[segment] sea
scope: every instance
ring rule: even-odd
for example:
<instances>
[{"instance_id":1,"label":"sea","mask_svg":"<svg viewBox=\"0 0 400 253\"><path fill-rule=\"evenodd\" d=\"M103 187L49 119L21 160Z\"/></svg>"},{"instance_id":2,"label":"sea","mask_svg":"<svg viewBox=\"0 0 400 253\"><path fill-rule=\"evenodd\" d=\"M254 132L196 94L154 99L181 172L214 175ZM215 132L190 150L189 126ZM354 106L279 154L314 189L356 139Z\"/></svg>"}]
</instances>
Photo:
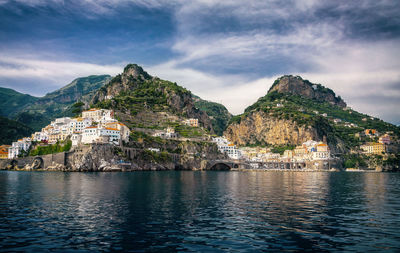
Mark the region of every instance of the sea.
<instances>
[{"instance_id":1,"label":"sea","mask_svg":"<svg viewBox=\"0 0 400 253\"><path fill-rule=\"evenodd\" d=\"M175 171L88 173L0 171L0 252L239 252L400 252L400 174L392 173L328 172L250 171Z\"/></svg>"}]
</instances>

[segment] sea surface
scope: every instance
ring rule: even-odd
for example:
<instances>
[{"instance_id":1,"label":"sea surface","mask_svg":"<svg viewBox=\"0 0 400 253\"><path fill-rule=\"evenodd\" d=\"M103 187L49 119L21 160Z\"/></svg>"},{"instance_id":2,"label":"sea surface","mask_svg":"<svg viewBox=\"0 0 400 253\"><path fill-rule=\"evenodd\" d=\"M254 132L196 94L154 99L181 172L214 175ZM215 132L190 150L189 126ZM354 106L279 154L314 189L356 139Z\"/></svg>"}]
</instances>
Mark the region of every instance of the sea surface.
<instances>
[{"instance_id":1,"label":"sea surface","mask_svg":"<svg viewBox=\"0 0 400 253\"><path fill-rule=\"evenodd\" d=\"M306 251L329 252L400 252L400 174L382 173L316 172L196 172L186 171L182 172L168 171L162 172L102 173L25 172L1 171L0 176L0 251L57 252L129 251L136 252L241 252L284 251L291 252Z\"/></svg>"}]
</instances>

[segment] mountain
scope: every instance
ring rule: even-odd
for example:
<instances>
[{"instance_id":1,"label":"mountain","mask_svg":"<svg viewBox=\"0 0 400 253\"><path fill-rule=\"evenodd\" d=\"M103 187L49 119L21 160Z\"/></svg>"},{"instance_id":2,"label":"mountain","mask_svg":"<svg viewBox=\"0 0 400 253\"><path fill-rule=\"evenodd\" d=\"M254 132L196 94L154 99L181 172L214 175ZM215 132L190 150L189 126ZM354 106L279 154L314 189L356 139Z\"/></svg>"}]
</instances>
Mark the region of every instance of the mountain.
<instances>
[{"instance_id":1,"label":"mountain","mask_svg":"<svg viewBox=\"0 0 400 253\"><path fill-rule=\"evenodd\" d=\"M123 73L116 76L106 85L100 89L94 96L92 102L96 107L107 108L113 108L116 112L118 118L132 128L136 128L163 129L169 126L175 127L181 135L185 136L187 131L194 130L186 128L182 124L182 120L190 118L196 118L199 122L205 132L198 132L200 129L195 130L199 136L207 132L213 133L213 129L211 120L207 114L195 106L194 98L190 91L174 83L150 75L139 66L135 64L129 64L124 69Z\"/></svg>"},{"instance_id":2,"label":"mountain","mask_svg":"<svg viewBox=\"0 0 400 253\"><path fill-rule=\"evenodd\" d=\"M36 102L39 98L31 96L31 95L21 93L14 90L13 89L5 88L0 87L0 116L8 117L11 115L15 114L20 110L28 105Z\"/></svg>"},{"instance_id":3,"label":"mountain","mask_svg":"<svg viewBox=\"0 0 400 253\"><path fill-rule=\"evenodd\" d=\"M53 92L47 94L43 97L39 98L17 92L11 89L0 88L0 95L3 107L1 108L7 108L7 114L3 112L3 115L16 120L30 127L36 132L46 125L52 120L57 117L70 116L74 116L72 105L78 101L88 103L96 91L107 83L112 77L108 75L93 75L86 77L78 78L74 80L69 84Z\"/></svg>"},{"instance_id":4,"label":"mountain","mask_svg":"<svg viewBox=\"0 0 400 253\"><path fill-rule=\"evenodd\" d=\"M232 116L229 112L224 105L217 103L201 99L201 98L195 95L193 95L194 100L195 102L195 106L201 110L207 113L207 114L211 119L212 126L214 130L217 135L221 136L225 130Z\"/></svg>"},{"instance_id":5,"label":"mountain","mask_svg":"<svg viewBox=\"0 0 400 253\"><path fill-rule=\"evenodd\" d=\"M376 129L380 132L392 131L400 136L400 129L396 126L373 117L355 111L347 107L345 102L330 89L318 84L314 84L297 76L286 75L276 80L265 96L260 98L257 102L245 109L245 113L233 117L224 135L236 144L241 146L252 145L298 145L310 139L318 141L327 141L332 150L338 152L344 152L361 144L359 139L354 134L369 128Z\"/></svg>"},{"instance_id":6,"label":"mountain","mask_svg":"<svg viewBox=\"0 0 400 253\"><path fill-rule=\"evenodd\" d=\"M19 122L3 117L0 116L0 127L3 131L0 131L0 145L6 144L9 145L14 141L18 139L23 137L30 136L33 130L27 126L22 124Z\"/></svg>"}]
</instances>

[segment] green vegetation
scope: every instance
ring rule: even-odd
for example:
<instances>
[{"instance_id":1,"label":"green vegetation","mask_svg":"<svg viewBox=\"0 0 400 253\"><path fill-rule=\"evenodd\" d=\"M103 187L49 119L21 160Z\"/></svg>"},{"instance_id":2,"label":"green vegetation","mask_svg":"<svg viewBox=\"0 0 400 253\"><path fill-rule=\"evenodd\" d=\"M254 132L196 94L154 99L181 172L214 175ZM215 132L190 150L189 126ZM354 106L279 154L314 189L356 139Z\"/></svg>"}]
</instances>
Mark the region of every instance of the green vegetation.
<instances>
[{"instance_id":1,"label":"green vegetation","mask_svg":"<svg viewBox=\"0 0 400 253\"><path fill-rule=\"evenodd\" d=\"M34 149L32 149L29 153L30 156L43 155L52 154L61 152L65 152L69 151L72 146L72 141L70 140L66 140L66 141L50 145L42 146L38 146Z\"/></svg>"},{"instance_id":2,"label":"green vegetation","mask_svg":"<svg viewBox=\"0 0 400 253\"><path fill-rule=\"evenodd\" d=\"M73 116L77 116L81 114L83 109L84 103L80 101L72 105L72 113L75 115Z\"/></svg>"},{"instance_id":3,"label":"green vegetation","mask_svg":"<svg viewBox=\"0 0 400 253\"><path fill-rule=\"evenodd\" d=\"M23 94L12 89L4 88L0 87L0 106L1 110L0 112L0 116L11 117L12 117L22 109L34 103L39 100L39 98L31 96L27 94Z\"/></svg>"},{"instance_id":4,"label":"green vegetation","mask_svg":"<svg viewBox=\"0 0 400 253\"><path fill-rule=\"evenodd\" d=\"M156 152L148 150L144 150L143 153L143 160L148 161L161 163L166 162L170 162L172 159L168 153L166 152Z\"/></svg>"},{"instance_id":5,"label":"green vegetation","mask_svg":"<svg viewBox=\"0 0 400 253\"><path fill-rule=\"evenodd\" d=\"M10 89L0 88L0 104L5 109L1 110L2 114L21 122L36 131L38 131L57 117L76 116L78 108L73 106L78 100L83 101L89 101L96 91L111 79L111 77L107 75L101 75L99 76L91 76L76 79L68 85L45 96L40 98L33 97L29 95L23 94Z\"/></svg>"},{"instance_id":6,"label":"green vegetation","mask_svg":"<svg viewBox=\"0 0 400 253\"><path fill-rule=\"evenodd\" d=\"M17 141L19 139L23 137L29 136L32 134L33 130L29 127L19 122L3 117L0 116L0 144L5 144L10 145L13 141Z\"/></svg>"},{"instance_id":7,"label":"green vegetation","mask_svg":"<svg viewBox=\"0 0 400 253\"><path fill-rule=\"evenodd\" d=\"M357 154L348 154L344 156L344 167L347 168L354 168L367 167L367 165L366 161L367 157L365 155Z\"/></svg>"},{"instance_id":8,"label":"green vegetation","mask_svg":"<svg viewBox=\"0 0 400 253\"><path fill-rule=\"evenodd\" d=\"M208 116L210 116L212 124L214 130L217 135L222 136L232 116L226 108L226 107L221 104L204 100L196 96L192 96L195 98L195 106L199 108L201 110L207 113Z\"/></svg>"},{"instance_id":9,"label":"green vegetation","mask_svg":"<svg viewBox=\"0 0 400 253\"><path fill-rule=\"evenodd\" d=\"M273 91L262 97L255 103L244 110L244 114L232 117L229 123L238 123L246 116L255 111L262 111L271 116L281 119L291 120L296 122L301 126L310 126L315 128L320 136L327 136L328 143L336 144L337 138L343 140L347 148L353 148L360 145L361 141L355 137L356 133L360 132L364 129L375 129L380 132L393 131L396 135L400 135L400 128L396 126L378 119L371 119L370 116L360 113L350 109L347 110L329 103L313 99L309 99L298 95L286 94L280 93ZM344 126L344 122L353 123L357 127L350 127ZM342 123L334 123L333 119L342 119ZM327 118L321 115L327 113Z\"/></svg>"},{"instance_id":10,"label":"green vegetation","mask_svg":"<svg viewBox=\"0 0 400 253\"><path fill-rule=\"evenodd\" d=\"M116 97L111 100L106 100L93 105L96 107L105 108L107 109L112 107L123 111L128 111L133 116L144 110L150 110L154 112L169 111L175 113L179 111L184 104L181 105L171 106L171 99L174 95L180 97L184 95L190 96L191 92L183 88L174 83L156 78L152 79L131 79L129 85L136 88L126 91L122 91ZM110 81L110 85L119 81L122 77L118 76Z\"/></svg>"},{"instance_id":11,"label":"green vegetation","mask_svg":"<svg viewBox=\"0 0 400 253\"><path fill-rule=\"evenodd\" d=\"M283 155L284 151L287 150L294 150L295 146L296 145L275 145L271 150L272 153L280 153L278 154Z\"/></svg>"}]
</instances>

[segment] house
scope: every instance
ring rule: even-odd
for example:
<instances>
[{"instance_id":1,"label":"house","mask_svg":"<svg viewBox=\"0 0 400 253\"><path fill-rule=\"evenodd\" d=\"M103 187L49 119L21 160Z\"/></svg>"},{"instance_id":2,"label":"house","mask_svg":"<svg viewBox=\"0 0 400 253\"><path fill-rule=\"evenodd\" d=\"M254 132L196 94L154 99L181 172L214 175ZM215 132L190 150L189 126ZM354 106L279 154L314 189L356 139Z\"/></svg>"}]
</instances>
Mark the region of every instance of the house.
<instances>
[{"instance_id":1,"label":"house","mask_svg":"<svg viewBox=\"0 0 400 253\"><path fill-rule=\"evenodd\" d=\"M198 119L192 118L186 120L185 119L184 124L192 127L197 127L199 126Z\"/></svg>"},{"instance_id":2,"label":"house","mask_svg":"<svg viewBox=\"0 0 400 253\"><path fill-rule=\"evenodd\" d=\"M222 137L215 137L214 139L213 137L213 142L217 143L218 149L221 153L226 153L230 159L238 159L241 157L241 153L236 147L234 144L229 142L226 138Z\"/></svg>"},{"instance_id":3,"label":"house","mask_svg":"<svg viewBox=\"0 0 400 253\"><path fill-rule=\"evenodd\" d=\"M102 128L92 127L88 127L83 130L81 142L84 144L101 143L105 143L118 144L121 138L120 136L120 132L118 129L114 128Z\"/></svg>"},{"instance_id":4,"label":"house","mask_svg":"<svg viewBox=\"0 0 400 253\"><path fill-rule=\"evenodd\" d=\"M360 148L365 152L363 153L370 154L381 154L385 152L386 152L386 147L383 143L369 142L365 144L360 146Z\"/></svg>"},{"instance_id":5,"label":"house","mask_svg":"<svg viewBox=\"0 0 400 253\"><path fill-rule=\"evenodd\" d=\"M12 159L18 157L22 152L23 151L27 152L29 149L31 145L31 139L26 137L22 139L20 139L16 142L13 142L11 146L8 150L8 159Z\"/></svg>"},{"instance_id":6,"label":"house","mask_svg":"<svg viewBox=\"0 0 400 253\"><path fill-rule=\"evenodd\" d=\"M3 145L1 146L0 147L0 159L8 159L8 151L9 153L8 149L12 146L8 145Z\"/></svg>"},{"instance_id":7,"label":"house","mask_svg":"<svg viewBox=\"0 0 400 253\"><path fill-rule=\"evenodd\" d=\"M389 135L387 134L384 135L379 138L379 143L385 144L388 145L391 143L391 139Z\"/></svg>"},{"instance_id":8,"label":"house","mask_svg":"<svg viewBox=\"0 0 400 253\"><path fill-rule=\"evenodd\" d=\"M47 133L45 132L34 132L36 133L32 134L31 139L34 141L40 142L43 141L48 141L49 139L49 137Z\"/></svg>"},{"instance_id":9,"label":"house","mask_svg":"<svg viewBox=\"0 0 400 253\"><path fill-rule=\"evenodd\" d=\"M336 122L336 124L341 122L343 120L336 118L332 121L334 121L335 124Z\"/></svg>"},{"instance_id":10,"label":"house","mask_svg":"<svg viewBox=\"0 0 400 253\"><path fill-rule=\"evenodd\" d=\"M374 129L365 129L365 131L364 131L366 136L376 136L380 134Z\"/></svg>"},{"instance_id":11,"label":"house","mask_svg":"<svg viewBox=\"0 0 400 253\"><path fill-rule=\"evenodd\" d=\"M323 117L327 117L328 116L327 113L323 113L322 115Z\"/></svg>"},{"instance_id":12,"label":"house","mask_svg":"<svg viewBox=\"0 0 400 253\"><path fill-rule=\"evenodd\" d=\"M131 132L129 128L124 124L117 121L113 122L110 122L103 124L106 128L112 128L116 129L120 131L120 136L122 141L128 142L129 141L129 137Z\"/></svg>"},{"instance_id":13,"label":"house","mask_svg":"<svg viewBox=\"0 0 400 253\"><path fill-rule=\"evenodd\" d=\"M114 110L102 109L93 108L82 112L82 118L89 118L97 122L105 122L109 120L113 120L114 118Z\"/></svg>"},{"instance_id":14,"label":"house","mask_svg":"<svg viewBox=\"0 0 400 253\"><path fill-rule=\"evenodd\" d=\"M313 153L312 151L312 159L315 160L323 160L330 159L330 152L329 147L327 144L323 143L320 143L316 145L316 149Z\"/></svg>"},{"instance_id":15,"label":"house","mask_svg":"<svg viewBox=\"0 0 400 253\"><path fill-rule=\"evenodd\" d=\"M77 146L81 143L82 137L82 135L80 133L76 132L77 133L73 133L71 136L72 146Z\"/></svg>"}]
</instances>

